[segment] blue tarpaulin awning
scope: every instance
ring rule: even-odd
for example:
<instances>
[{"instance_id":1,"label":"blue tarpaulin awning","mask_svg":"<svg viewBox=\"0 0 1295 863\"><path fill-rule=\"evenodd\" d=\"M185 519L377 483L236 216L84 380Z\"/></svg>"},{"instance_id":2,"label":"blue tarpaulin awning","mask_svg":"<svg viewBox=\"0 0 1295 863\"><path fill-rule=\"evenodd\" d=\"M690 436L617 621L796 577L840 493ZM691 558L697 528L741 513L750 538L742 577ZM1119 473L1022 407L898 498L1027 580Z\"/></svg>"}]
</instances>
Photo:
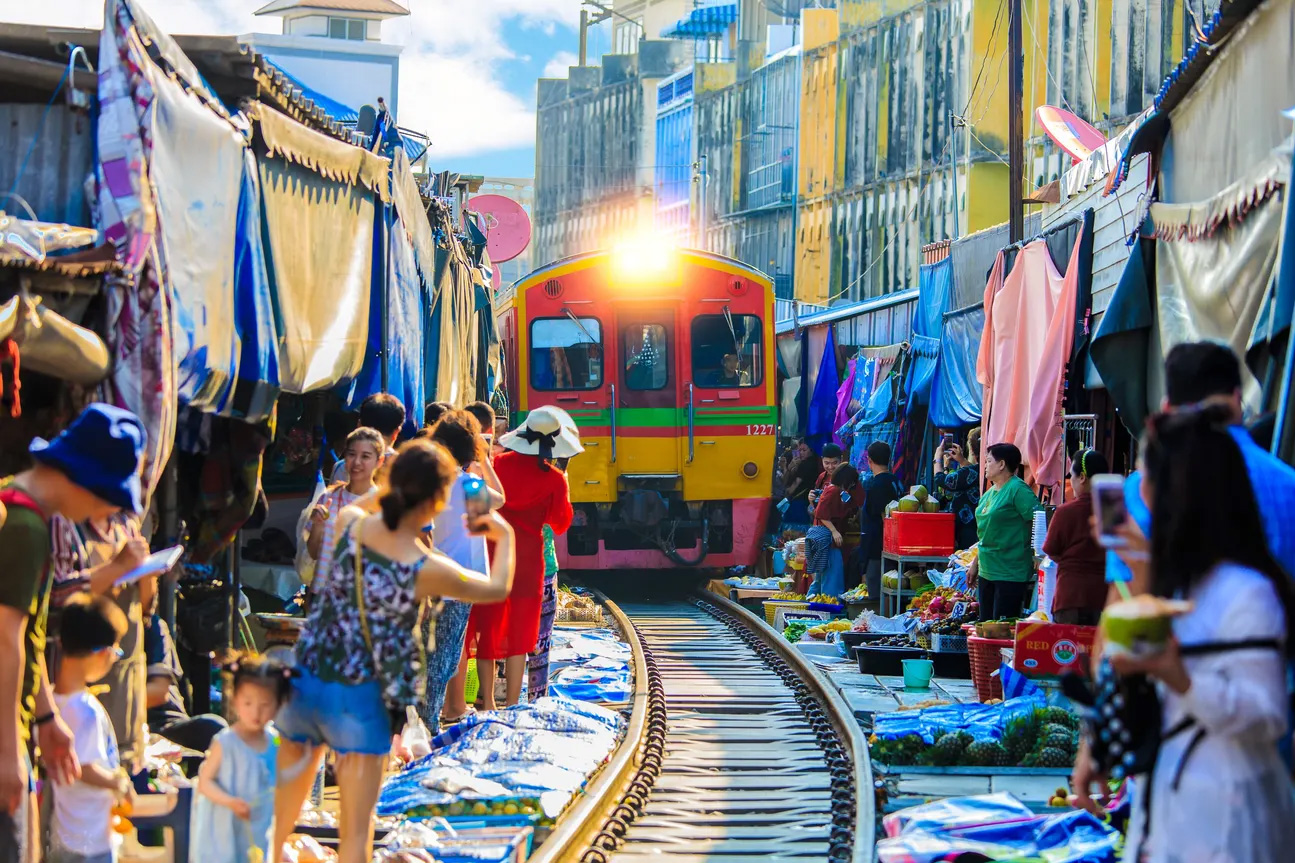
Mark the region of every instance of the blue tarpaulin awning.
<instances>
[{"instance_id":1,"label":"blue tarpaulin awning","mask_svg":"<svg viewBox=\"0 0 1295 863\"><path fill-rule=\"evenodd\" d=\"M297 77L269 58L263 57L265 62L280 72L296 87L301 90L304 98L312 101L321 109L327 113L334 119L342 123L355 123L358 119L358 112L354 109L307 85Z\"/></svg>"},{"instance_id":2,"label":"blue tarpaulin awning","mask_svg":"<svg viewBox=\"0 0 1295 863\"><path fill-rule=\"evenodd\" d=\"M661 30L662 38L701 38L722 35L737 19L737 3L726 3L695 8L687 16Z\"/></svg>"}]
</instances>

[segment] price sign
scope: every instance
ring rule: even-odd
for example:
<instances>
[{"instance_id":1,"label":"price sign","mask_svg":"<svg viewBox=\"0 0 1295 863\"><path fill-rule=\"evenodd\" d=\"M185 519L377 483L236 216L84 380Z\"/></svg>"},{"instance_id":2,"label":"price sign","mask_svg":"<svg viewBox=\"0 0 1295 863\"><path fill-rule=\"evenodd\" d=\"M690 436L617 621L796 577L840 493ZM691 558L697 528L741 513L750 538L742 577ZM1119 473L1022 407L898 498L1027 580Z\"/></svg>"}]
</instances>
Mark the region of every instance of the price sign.
<instances>
[{"instance_id":1,"label":"price sign","mask_svg":"<svg viewBox=\"0 0 1295 863\"><path fill-rule=\"evenodd\" d=\"M965 617L967 612L967 602L956 602L950 615L953 619L960 619Z\"/></svg>"}]
</instances>

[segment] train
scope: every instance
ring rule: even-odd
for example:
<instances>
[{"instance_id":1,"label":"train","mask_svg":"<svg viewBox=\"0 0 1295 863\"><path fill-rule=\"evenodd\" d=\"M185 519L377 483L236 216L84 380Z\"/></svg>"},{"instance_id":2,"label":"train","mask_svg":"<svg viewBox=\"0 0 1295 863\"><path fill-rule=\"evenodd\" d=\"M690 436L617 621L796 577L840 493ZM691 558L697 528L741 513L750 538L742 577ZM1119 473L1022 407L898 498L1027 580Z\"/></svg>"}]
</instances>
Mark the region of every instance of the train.
<instances>
[{"instance_id":1,"label":"train","mask_svg":"<svg viewBox=\"0 0 1295 863\"><path fill-rule=\"evenodd\" d=\"M552 404L567 411L578 426L585 452L569 462L568 475L575 515L571 529L556 542L561 568L576 571L714 569L757 564L770 507L778 431L773 286L769 276L736 260L705 251L645 244L577 255L545 265L499 293L495 307L504 378L514 428L535 407Z\"/></svg>"}]
</instances>

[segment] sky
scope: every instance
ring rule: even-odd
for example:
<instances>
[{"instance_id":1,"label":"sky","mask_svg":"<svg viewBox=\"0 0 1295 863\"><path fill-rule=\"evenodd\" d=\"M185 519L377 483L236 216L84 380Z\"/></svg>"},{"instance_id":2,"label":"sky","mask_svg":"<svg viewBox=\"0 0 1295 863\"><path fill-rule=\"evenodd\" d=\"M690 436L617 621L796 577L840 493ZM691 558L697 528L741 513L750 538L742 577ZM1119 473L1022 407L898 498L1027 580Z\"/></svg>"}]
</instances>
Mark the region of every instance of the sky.
<instances>
[{"instance_id":1,"label":"sky","mask_svg":"<svg viewBox=\"0 0 1295 863\"><path fill-rule=\"evenodd\" d=\"M432 169L511 177L532 177L534 170L535 100L537 78L547 76L565 77L567 68L576 62L580 0L399 0L412 12L409 17L389 20L383 24L383 40L403 45L400 79L400 125L429 134L433 142L430 161ZM237 35L252 32L279 32L279 19L252 15L269 0L138 0L157 25L167 33ZM102 24L103 0L0 0L0 22L99 28ZM589 55L596 57L609 50L605 32L590 33Z\"/></svg>"}]
</instances>

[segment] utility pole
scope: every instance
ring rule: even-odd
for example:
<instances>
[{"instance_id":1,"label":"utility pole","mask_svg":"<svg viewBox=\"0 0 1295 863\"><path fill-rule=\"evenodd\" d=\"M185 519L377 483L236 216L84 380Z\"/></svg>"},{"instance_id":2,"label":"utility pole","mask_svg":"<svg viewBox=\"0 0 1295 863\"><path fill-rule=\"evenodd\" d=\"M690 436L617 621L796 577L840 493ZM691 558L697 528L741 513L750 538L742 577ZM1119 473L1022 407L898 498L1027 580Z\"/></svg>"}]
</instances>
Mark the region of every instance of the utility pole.
<instances>
[{"instance_id":1,"label":"utility pole","mask_svg":"<svg viewBox=\"0 0 1295 863\"><path fill-rule=\"evenodd\" d=\"M953 189L953 239L960 239L960 223L959 214L960 202L957 173L958 167L958 150L957 146L958 134L958 128L967 126L965 118L955 114L950 114L950 142L949 147L951 154L951 177ZM970 169L969 147L968 149L968 171Z\"/></svg>"},{"instance_id":2,"label":"utility pole","mask_svg":"<svg viewBox=\"0 0 1295 863\"><path fill-rule=\"evenodd\" d=\"M587 65L587 34L589 26L589 15L587 9L581 8L580 13L579 38L578 59L578 66L583 67Z\"/></svg>"},{"instance_id":3,"label":"utility pole","mask_svg":"<svg viewBox=\"0 0 1295 863\"><path fill-rule=\"evenodd\" d=\"M1021 0L1009 0L1009 23L1008 46L1010 67L1009 76L1009 220L1010 242L1015 243L1024 240L1024 160L1023 101L1023 50L1021 20L1022 9Z\"/></svg>"}]
</instances>

